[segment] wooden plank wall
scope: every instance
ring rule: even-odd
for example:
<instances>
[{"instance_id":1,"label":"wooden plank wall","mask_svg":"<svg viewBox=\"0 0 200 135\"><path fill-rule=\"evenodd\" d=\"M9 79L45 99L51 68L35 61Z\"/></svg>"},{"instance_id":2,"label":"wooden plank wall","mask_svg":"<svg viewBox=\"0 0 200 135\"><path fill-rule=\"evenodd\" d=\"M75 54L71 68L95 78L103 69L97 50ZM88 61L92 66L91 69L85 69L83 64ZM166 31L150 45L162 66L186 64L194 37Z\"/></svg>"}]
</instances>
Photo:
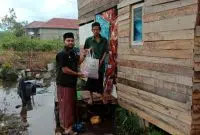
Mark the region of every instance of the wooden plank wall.
<instances>
[{"instance_id":1,"label":"wooden plank wall","mask_svg":"<svg viewBox=\"0 0 200 135\"><path fill-rule=\"evenodd\" d=\"M200 59L196 54L194 58L194 50L198 53L200 48L194 45L198 40L194 40L196 21L198 9L198 0L146 0L144 3L143 29L144 27L144 42L142 46L131 46L130 41L131 33L130 35L131 23L131 5L119 8L118 13L118 30L119 34L118 42L119 40L118 55L118 101L121 106L136 113L141 117L172 134L183 135L189 135L191 132L191 125L192 121L191 112L193 88L194 66L194 60L198 60L200 63ZM195 68L196 70L200 71L198 63L196 63Z\"/></svg>"},{"instance_id":2,"label":"wooden plank wall","mask_svg":"<svg viewBox=\"0 0 200 135\"><path fill-rule=\"evenodd\" d=\"M194 56L194 77L193 81L194 85L193 86L192 103L192 127L191 134L194 135L199 135L200 133L200 102L200 26L197 26L195 30L195 37ZM198 18L197 20L199 20L199 15ZM198 23L197 25L199 25Z\"/></svg>"},{"instance_id":3,"label":"wooden plank wall","mask_svg":"<svg viewBox=\"0 0 200 135\"><path fill-rule=\"evenodd\" d=\"M107 10L113 7L117 6L117 4L118 4L120 0L78 0L79 22L80 25L91 21L95 19L95 15L102 12Z\"/></svg>"}]
</instances>

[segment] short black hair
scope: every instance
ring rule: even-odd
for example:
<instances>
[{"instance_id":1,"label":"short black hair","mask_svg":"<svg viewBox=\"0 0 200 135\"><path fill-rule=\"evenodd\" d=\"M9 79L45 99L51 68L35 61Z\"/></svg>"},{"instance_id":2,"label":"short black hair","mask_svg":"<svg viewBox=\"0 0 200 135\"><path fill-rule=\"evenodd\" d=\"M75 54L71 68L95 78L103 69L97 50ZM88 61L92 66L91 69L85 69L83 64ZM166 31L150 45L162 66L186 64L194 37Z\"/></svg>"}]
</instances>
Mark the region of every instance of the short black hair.
<instances>
[{"instance_id":1,"label":"short black hair","mask_svg":"<svg viewBox=\"0 0 200 135\"><path fill-rule=\"evenodd\" d=\"M96 22L95 21L92 25L92 28L96 26L100 26L99 27L101 31L101 27L100 23Z\"/></svg>"},{"instance_id":2,"label":"short black hair","mask_svg":"<svg viewBox=\"0 0 200 135\"><path fill-rule=\"evenodd\" d=\"M73 38L74 40L74 34L71 32L67 32L69 33L65 33L63 36L63 37L64 42L66 38Z\"/></svg>"}]
</instances>

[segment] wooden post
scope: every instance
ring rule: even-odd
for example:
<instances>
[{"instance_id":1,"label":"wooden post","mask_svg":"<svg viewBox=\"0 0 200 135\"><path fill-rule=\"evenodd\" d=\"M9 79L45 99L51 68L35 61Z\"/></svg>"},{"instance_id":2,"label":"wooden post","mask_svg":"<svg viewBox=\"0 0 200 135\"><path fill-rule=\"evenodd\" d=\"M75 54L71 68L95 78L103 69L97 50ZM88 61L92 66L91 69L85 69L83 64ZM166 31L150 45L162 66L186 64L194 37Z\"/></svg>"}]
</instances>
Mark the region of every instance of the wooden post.
<instances>
[{"instance_id":1,"label":"wooden post","mask_svg":"<svg viewBox=\"0 0 200 135\"><path fill-rule=\"evenodd\" d=\"M141 128L145 130L146 131L149 127L149 122L144 119L143 119L138 116L139 117L139 121Z\"/></svg>"},{"instance_id":2,"label":"wooden post","mask_svg":"<svg viewBox=\"0 0 200 135\"><path fill-rule=\"evenodd\" d=\"M192 100L192 113L191 111L192 115L192 120L191 131L191 135L199 135L200 133L200 90L198 89L197 89L193 91Z\"/></svg>"}]
</instances>

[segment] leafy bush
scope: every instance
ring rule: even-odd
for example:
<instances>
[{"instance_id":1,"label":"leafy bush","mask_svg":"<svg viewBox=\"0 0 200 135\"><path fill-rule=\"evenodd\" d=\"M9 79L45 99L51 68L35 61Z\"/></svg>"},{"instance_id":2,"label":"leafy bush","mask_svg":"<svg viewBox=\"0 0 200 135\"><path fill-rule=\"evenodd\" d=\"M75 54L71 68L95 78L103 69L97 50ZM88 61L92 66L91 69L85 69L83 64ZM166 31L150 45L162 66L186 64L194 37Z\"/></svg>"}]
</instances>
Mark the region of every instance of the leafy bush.
<instances>
[{"instance_id":1,"label":"leafy bush","mask_svg":"<svg viewBox=\"0 0 200 135\"><path fill-rule=\"evenodd\" d=\"M3 80L10 81L16 81L18 77L18 75L16 71L12 68L10 64L6 63L7 64L3 64L0 72L0 76Z\"/></svg>"},{"instance_id":2,"label":"leafy bush","mask_svg":"<svg viewBox=\"0 0 200 135\"><path fill-rule=\"evenodd\" d=\"M5 34L1 36L0 42L0 46L4 49L9 50L11 49L15 51L31 51L29 50L38 51L52 51L57 50L63 47L63 43L62 40L41 40L37 38L34 38L32 39L26 36L17 37L11 33L5 33Z\"/></svg>"}]
</instances>

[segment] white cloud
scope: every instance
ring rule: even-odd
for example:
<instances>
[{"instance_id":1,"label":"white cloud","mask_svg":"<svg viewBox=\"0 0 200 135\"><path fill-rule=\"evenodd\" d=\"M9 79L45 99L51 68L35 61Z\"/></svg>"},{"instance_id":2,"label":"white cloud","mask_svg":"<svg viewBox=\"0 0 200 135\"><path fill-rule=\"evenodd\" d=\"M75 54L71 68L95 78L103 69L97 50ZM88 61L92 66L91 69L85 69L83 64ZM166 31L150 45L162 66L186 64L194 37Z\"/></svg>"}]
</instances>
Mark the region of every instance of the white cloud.
<instances>
[{"instance_id":1,"label":"white cloud","mask_svg":"<svg viewBox=\"0 0 200 135\"><path fill-rule=\"evenodd\" d=\"M56 0L43 0L43 5L44 3L43 7L44 6L42 9L47 12L50 11L58 11L59 9L60 8L64 6L66 6L66 1L64 0L54 1Z\"/></svg>"},{"instance_id":2,"label":"white cloud","mask_svg":"<svg viewBox=\"0 0 200 135\"><path fill-rule=\"evenodd\" d=\"M9 8L14 8L15 11L17 16L17 20L20 21L26 21L26 20L30 22L33 21L47 21L48 19L55 18L78 18L77 1L78 0L0 0L0 18L7 14Z\"/></svg>"}]
</instances>

